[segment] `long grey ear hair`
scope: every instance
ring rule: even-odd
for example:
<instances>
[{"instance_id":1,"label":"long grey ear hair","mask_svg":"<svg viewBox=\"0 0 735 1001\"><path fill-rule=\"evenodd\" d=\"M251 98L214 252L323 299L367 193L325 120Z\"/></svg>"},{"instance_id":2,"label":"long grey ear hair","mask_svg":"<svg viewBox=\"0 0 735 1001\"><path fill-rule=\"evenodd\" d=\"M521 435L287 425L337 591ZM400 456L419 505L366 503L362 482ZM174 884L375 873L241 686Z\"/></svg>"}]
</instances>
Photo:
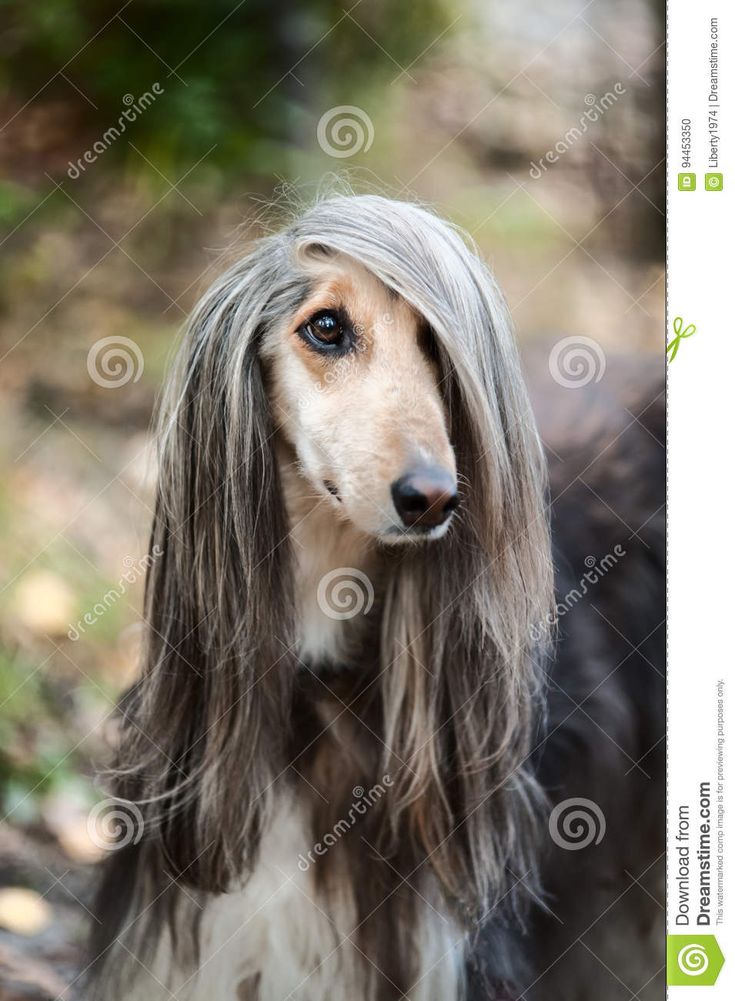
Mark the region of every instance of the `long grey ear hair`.
<instances>
[{"instance_id":1,"label":"long grey ear hair","mask_svg":"<svg viewBox=\"0 0 735 1001\"><path fill-rule=\"evenodd\" d=\"M185 885L222 893L247 870L260 835L278 773L285 766L284 748L294 666L290 651L293 634L289 540L259 349L261 332L277 319L290 316L305 290L304 279L294 272L282 236L264 239L252 254L228 270L201 300L188 324L160 409L158 483L145 602L145 645L142 678L125 703L118 770L118 794L133 801L143 813L145 860Z\"/></svg>"},{"instance_id":2,"label":"long grey ear hair","mask_svg":"<svg viewBox=\"0 0 735 1001\"><path fill-rule=\"evenodd\" d=\"M255 856L276 783L287 764L285 749L294 673L292 575L287 521L281 492L265 380L259 355L261 335L273 324L289 319L307 291L306 279L294 267L285 237L281 234L263 240L216 281L197 306L186 328L160 405L158 481L144 607L144 646L141 678L123 700L118 752L113 773L114 795L133 804L137 822L134 839L122 831L121 845L109 857L96 900L89 980L94 996L116 996L130 955L115 949L118 939L130 941L137 957L154 955L163 927L189 956L198 954L197 908L192 916L180 902L194 899L197 890L223 893L246 874ZM190 887L186 899L176 889Z\"/></svg>"}]
</instances>

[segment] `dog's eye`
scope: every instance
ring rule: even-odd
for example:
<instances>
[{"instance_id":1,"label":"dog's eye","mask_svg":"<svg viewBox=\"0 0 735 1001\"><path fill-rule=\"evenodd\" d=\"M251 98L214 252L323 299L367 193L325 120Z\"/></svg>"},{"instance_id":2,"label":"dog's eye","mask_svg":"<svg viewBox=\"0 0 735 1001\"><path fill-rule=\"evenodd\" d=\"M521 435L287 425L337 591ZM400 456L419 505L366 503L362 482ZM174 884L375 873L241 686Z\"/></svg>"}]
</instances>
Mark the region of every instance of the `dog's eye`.
<instances>
[{"instance_id":1,"label":"dog's eye","mask_svg":"<svg viewBox=\"0 0 735 1001\"><path fill-rule=\"evenodd\" d=\"M339 312L330 310L321 310L299 327L298 333L306 341L319 349L338 349L344 347L347 337L346 325Z\"/></svg>"}]
</instances>

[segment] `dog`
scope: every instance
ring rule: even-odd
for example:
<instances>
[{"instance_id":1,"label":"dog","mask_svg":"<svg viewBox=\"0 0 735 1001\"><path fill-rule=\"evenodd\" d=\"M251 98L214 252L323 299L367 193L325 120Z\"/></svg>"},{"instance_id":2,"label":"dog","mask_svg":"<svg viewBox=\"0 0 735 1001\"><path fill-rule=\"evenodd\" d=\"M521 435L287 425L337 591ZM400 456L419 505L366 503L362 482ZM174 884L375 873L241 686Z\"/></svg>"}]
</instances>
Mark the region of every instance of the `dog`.
<instances>
[{"instance_id":1,"label":"dog","mask_svg":"<svg viewBox=\"0 0 735 1001\"><path fill-rule=\"evenodd\" d=\"M225 271L198 304L188 325L160 407L159 472L145 601L143 674L121 705L114 794L137 811L141 828L111 850L97 901L90 997L105 998L254 1001L542 999L617 998L620 986L585 953L610 954L583 937L608 901L647 884L663 837L661 643L662 587L661 470L651 386L638 392L623 430L604 420L597 441L543 452L506 307L492 275L462 233L424 208L372 195L324 197ZM649 899L635 911L651 942L622 920L612 944L646 975L656 976L658 916ZM604 839L567 845L552 824L581 798L591 803ZM625 550L589 586L596 611L562 604L589 562Z\"/></svg>"}]
</instances>

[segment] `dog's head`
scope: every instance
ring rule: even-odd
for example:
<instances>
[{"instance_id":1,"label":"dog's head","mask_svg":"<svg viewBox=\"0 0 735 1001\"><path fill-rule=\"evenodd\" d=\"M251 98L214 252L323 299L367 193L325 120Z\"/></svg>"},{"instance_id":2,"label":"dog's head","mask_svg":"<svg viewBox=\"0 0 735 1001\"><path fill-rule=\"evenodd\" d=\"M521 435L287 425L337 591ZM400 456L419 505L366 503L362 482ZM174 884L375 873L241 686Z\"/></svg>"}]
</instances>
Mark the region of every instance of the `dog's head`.
<instances>
[{"instance_id":1,"label":"dog's head","mask_svg":"<svg viewBox=\"0 0 735 1001\"><path fill-rule=\"evenodd\" d=\"M198 305L181 359L182 372L166 407L180 428L195 419L190 445L217 441L219 457L227 460L226 448L255 450L255 469L278 440L286 444L288 462L308 482L310 493L364 534L388 543L446 536L459 506L461 522L477 515L474 530L496 541L538 502L538 447L503 301L487 268L452 226L416 206L372 196L332 198L319 203L284 231L259 242L252 254L230 268ZM264 483L256 483L255 503L262 504Z\"/></svg>"}]
</instances>

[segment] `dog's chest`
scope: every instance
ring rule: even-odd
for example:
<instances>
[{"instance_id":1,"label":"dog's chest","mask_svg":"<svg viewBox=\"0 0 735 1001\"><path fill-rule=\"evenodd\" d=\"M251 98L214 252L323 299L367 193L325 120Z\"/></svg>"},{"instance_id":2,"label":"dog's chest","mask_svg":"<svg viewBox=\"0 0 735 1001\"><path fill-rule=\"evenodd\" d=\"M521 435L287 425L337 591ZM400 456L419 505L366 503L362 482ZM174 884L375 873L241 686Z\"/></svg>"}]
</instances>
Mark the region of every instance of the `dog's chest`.
<instances>
[{"instance_id":1,"label":"dog's chest","mask_svg":"<svg viewBox=\"0 0 735 1001\"><path fill-rule=\"evenodd\" d=\"M313 868L313 841L302 806L284 795L273 816L253 874L241 890L213 899L207 904L202 919L202 952L199 972L175 997L187 1001L332 1001L336 998L372 1001L378 984L385 990L385 979L368 961L364 961L353 944L358 921L350 900L359 887L350 885L349 874L343 874L344 884L326 900L316 886ZM417 924L413 936L419 953L417 982L407 996L412 1001L453 1001L458 998L464 959L464 938L452 920L428 905L417 910Z\"/></svg>"}]
</instances>

